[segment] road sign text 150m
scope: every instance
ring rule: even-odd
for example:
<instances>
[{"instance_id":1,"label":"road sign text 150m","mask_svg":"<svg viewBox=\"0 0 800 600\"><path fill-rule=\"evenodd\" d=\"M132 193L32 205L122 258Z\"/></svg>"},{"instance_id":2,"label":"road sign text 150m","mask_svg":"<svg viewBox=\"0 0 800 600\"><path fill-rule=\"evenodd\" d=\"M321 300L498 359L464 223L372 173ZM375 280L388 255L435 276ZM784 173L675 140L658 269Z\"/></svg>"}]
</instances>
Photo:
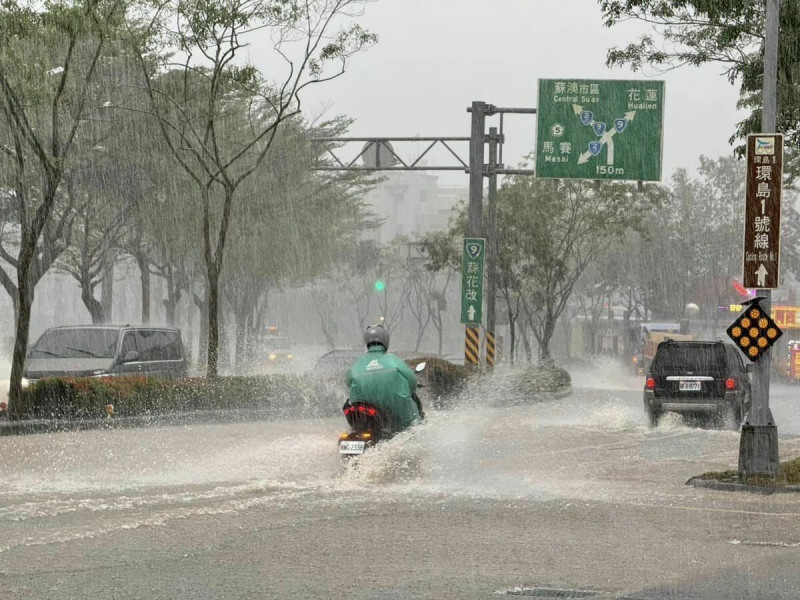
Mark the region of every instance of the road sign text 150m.
<instances>
[{"instance_id":1,"label":"road sign text 150m","mask_svg":"<svg viewBox=\"0 0 800 600\"><path fill-rule=\"evenodd\" d=\"M624 175L624 168L604 165L597 165L596 168L596 173L600 175Z\"/></svg>"}]
</instances>

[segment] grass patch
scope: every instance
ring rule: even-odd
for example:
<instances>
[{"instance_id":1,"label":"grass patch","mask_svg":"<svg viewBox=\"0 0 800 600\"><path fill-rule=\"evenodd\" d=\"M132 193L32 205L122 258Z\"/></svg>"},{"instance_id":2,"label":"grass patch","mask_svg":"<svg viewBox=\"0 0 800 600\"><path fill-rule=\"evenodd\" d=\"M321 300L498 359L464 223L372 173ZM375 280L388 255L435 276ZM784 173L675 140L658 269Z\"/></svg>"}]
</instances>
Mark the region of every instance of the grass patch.
<instances>
[{"instance_id":1,"label":"grass patch","mask_svg":"<svg viewBox=\"0 0 800 600\"><path fill-rule=\"evenodd\" d=\"M791 485L800 485L800 457L797 458L780 463L780 469L778 478L774 481L768 477L758 476L749 476L744 481L740 479L739 474L737 470L730 470L718 472L709 472L698 477L703 480L714 480L729 483L739 483L749 485L768 487L777 487Z\"/></svg>"}]
</instances>

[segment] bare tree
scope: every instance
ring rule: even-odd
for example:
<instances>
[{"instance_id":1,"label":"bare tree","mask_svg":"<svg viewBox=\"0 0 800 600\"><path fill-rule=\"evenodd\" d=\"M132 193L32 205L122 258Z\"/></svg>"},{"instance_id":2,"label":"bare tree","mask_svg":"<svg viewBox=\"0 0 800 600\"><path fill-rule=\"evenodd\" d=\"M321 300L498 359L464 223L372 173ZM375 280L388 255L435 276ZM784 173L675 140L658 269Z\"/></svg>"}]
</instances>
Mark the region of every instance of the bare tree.
<instances>
[{"instance_id":1,"label":"bare tree","mask_svg":"<svg viewBox=\"0 0 800 600\"><path fill-rule=\"evenodd\" d=\"M125 15L126 4L121 1L85 0L81 2L62 2L55 0L42 9L37 3L4 3L0 9L0 20L6 27L0 41L0 153L15 203L18 245L16 257L3 249L3 258L16 273L16 336L11 369L10 398L12 403L19 401L30 325L31 310L36 282L52 263L63 244L72 217L69 205L58 211L56 204L63 195L60 188L79 133L82 127L93 80L106 44ZM8 274L2 269L5 288L13 291Z\"/></svg>"},{"instance_id":2,"label":"bare tree","mask_svg":"<svg viewBox=\"0 0 800 600\"><path fill-rule=\"evenodd\" d=\"M177 162L194 182L203 215L203 256L206 269L206 306L208 317L207 377L216 377L219 340L218 304L219 286L232 212L239 187L265 163L280 125L301 112L301 93L311 85L331 80L341 75L350 56L375 42L375 36L354 25L339 31L333 29L341 18L352 18L361 4L360 0L308 0L294 4L279 0L240 0L199 3L180 1L162 4L162 11L152 25L166 23L185 59L181 64L162 63L162 72L153 72L144 48L139 49L146 92L163 137ZM278 83L268 83L252 66L239 66L249 36L256 34L271 38L274 58L283 60L287 68Z\"/></svg>"}]
</instances>

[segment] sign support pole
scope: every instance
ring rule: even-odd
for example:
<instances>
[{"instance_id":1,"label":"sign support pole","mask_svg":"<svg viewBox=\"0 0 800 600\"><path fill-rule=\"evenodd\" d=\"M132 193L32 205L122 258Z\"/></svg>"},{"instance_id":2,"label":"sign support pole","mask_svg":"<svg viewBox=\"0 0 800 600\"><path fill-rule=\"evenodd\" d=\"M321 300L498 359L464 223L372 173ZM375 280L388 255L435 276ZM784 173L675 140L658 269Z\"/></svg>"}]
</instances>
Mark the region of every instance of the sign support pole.
<instances>
[{"instance_id":1,"label":"sign support pole","mask_svg":"<svg viewBox=\"0 0 800 600\"><path fill-rule=\"evenodd\" d=\"M481 101L473 101L471 108L471 129L469 159L469 198L467 232L467 237L475 238L482 237L482 211L484 166L485 120L487 109L486 103Z\"/></svg>"},{"instance_id":2,"label":"sign support pole","mask_svg":"<svg viewBox=\"0 0 800 600\"><path fill-rule=\"evenodd\" d=\"M497 162L498 146L502 139L496 127L490 127L489 132L489 175L487 229L487 265L488 271L487 288L486 355L487 366L494 367L495 361L496 306L496 271L498 251L498 245L496 226Z\"/></svg>"},{"instance_id":3,"label":"sign support pole","mask_svg":"<svg viewBox=\"0 0 800 600\"><path fill-rule=\"evenodd\" d=\"M779 475L778 434L769 405L771 358L771 352L767 351L755 365L752 392L752 404L751 415L742 428L739 453L739 473L743 480L752 475L759 475L775 478ZM763 88L762 133L774 133L776 129L777 100L776 96L779 25L779 8L780 0L766 0L766 21ZM761 304L768 315L771 310L771 290L759 290L758 295L763 298Z\"/></svg>"},{"instance_id":4,"label":"sign support pole","mask_svg":"<svg viewBox=\"0 0 800 600\"><path fill-rule=\"evenodd\" d=\"M485 137L485 121L487 110L487 104L482 101L473 101L471 107L471 130L469 154L469 195L467 233L468 238L478 238L482 236L482 216ZM479 365L479 342L473 352L476 334L480 329L473 326L467 325L465 332L465 350L466 364Z\"/></svg>"}]
</instances>

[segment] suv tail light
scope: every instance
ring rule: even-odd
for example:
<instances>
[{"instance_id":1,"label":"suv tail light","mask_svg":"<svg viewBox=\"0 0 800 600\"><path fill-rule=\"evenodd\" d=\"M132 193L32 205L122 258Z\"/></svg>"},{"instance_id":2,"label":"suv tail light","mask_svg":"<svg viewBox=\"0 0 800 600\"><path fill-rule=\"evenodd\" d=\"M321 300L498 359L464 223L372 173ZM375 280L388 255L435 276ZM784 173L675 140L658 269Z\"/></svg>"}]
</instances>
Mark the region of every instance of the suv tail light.
<instances>
[{"instance_id":1,"label":"suv tail light","mask_svg":"<svg viewBox=\"0 0 800 600\"><path fill-rule=\"evenodd\" d=\"M645 388L648 390L654 390L655 388L655 380L652 376L648 376L646 380Z\"/></svg>"},{"instance_id":2,"label":"suv tail light","mask_svg":"<svg viewBox=\"0 0 800 600\"><path fill-rule=\"evenodd\" d=\"M730 391L735 390L736 390L737 386L736 381L735 379L729 377L726 381L725 384L726 390Z\"/></svg>"}]
</instances>

